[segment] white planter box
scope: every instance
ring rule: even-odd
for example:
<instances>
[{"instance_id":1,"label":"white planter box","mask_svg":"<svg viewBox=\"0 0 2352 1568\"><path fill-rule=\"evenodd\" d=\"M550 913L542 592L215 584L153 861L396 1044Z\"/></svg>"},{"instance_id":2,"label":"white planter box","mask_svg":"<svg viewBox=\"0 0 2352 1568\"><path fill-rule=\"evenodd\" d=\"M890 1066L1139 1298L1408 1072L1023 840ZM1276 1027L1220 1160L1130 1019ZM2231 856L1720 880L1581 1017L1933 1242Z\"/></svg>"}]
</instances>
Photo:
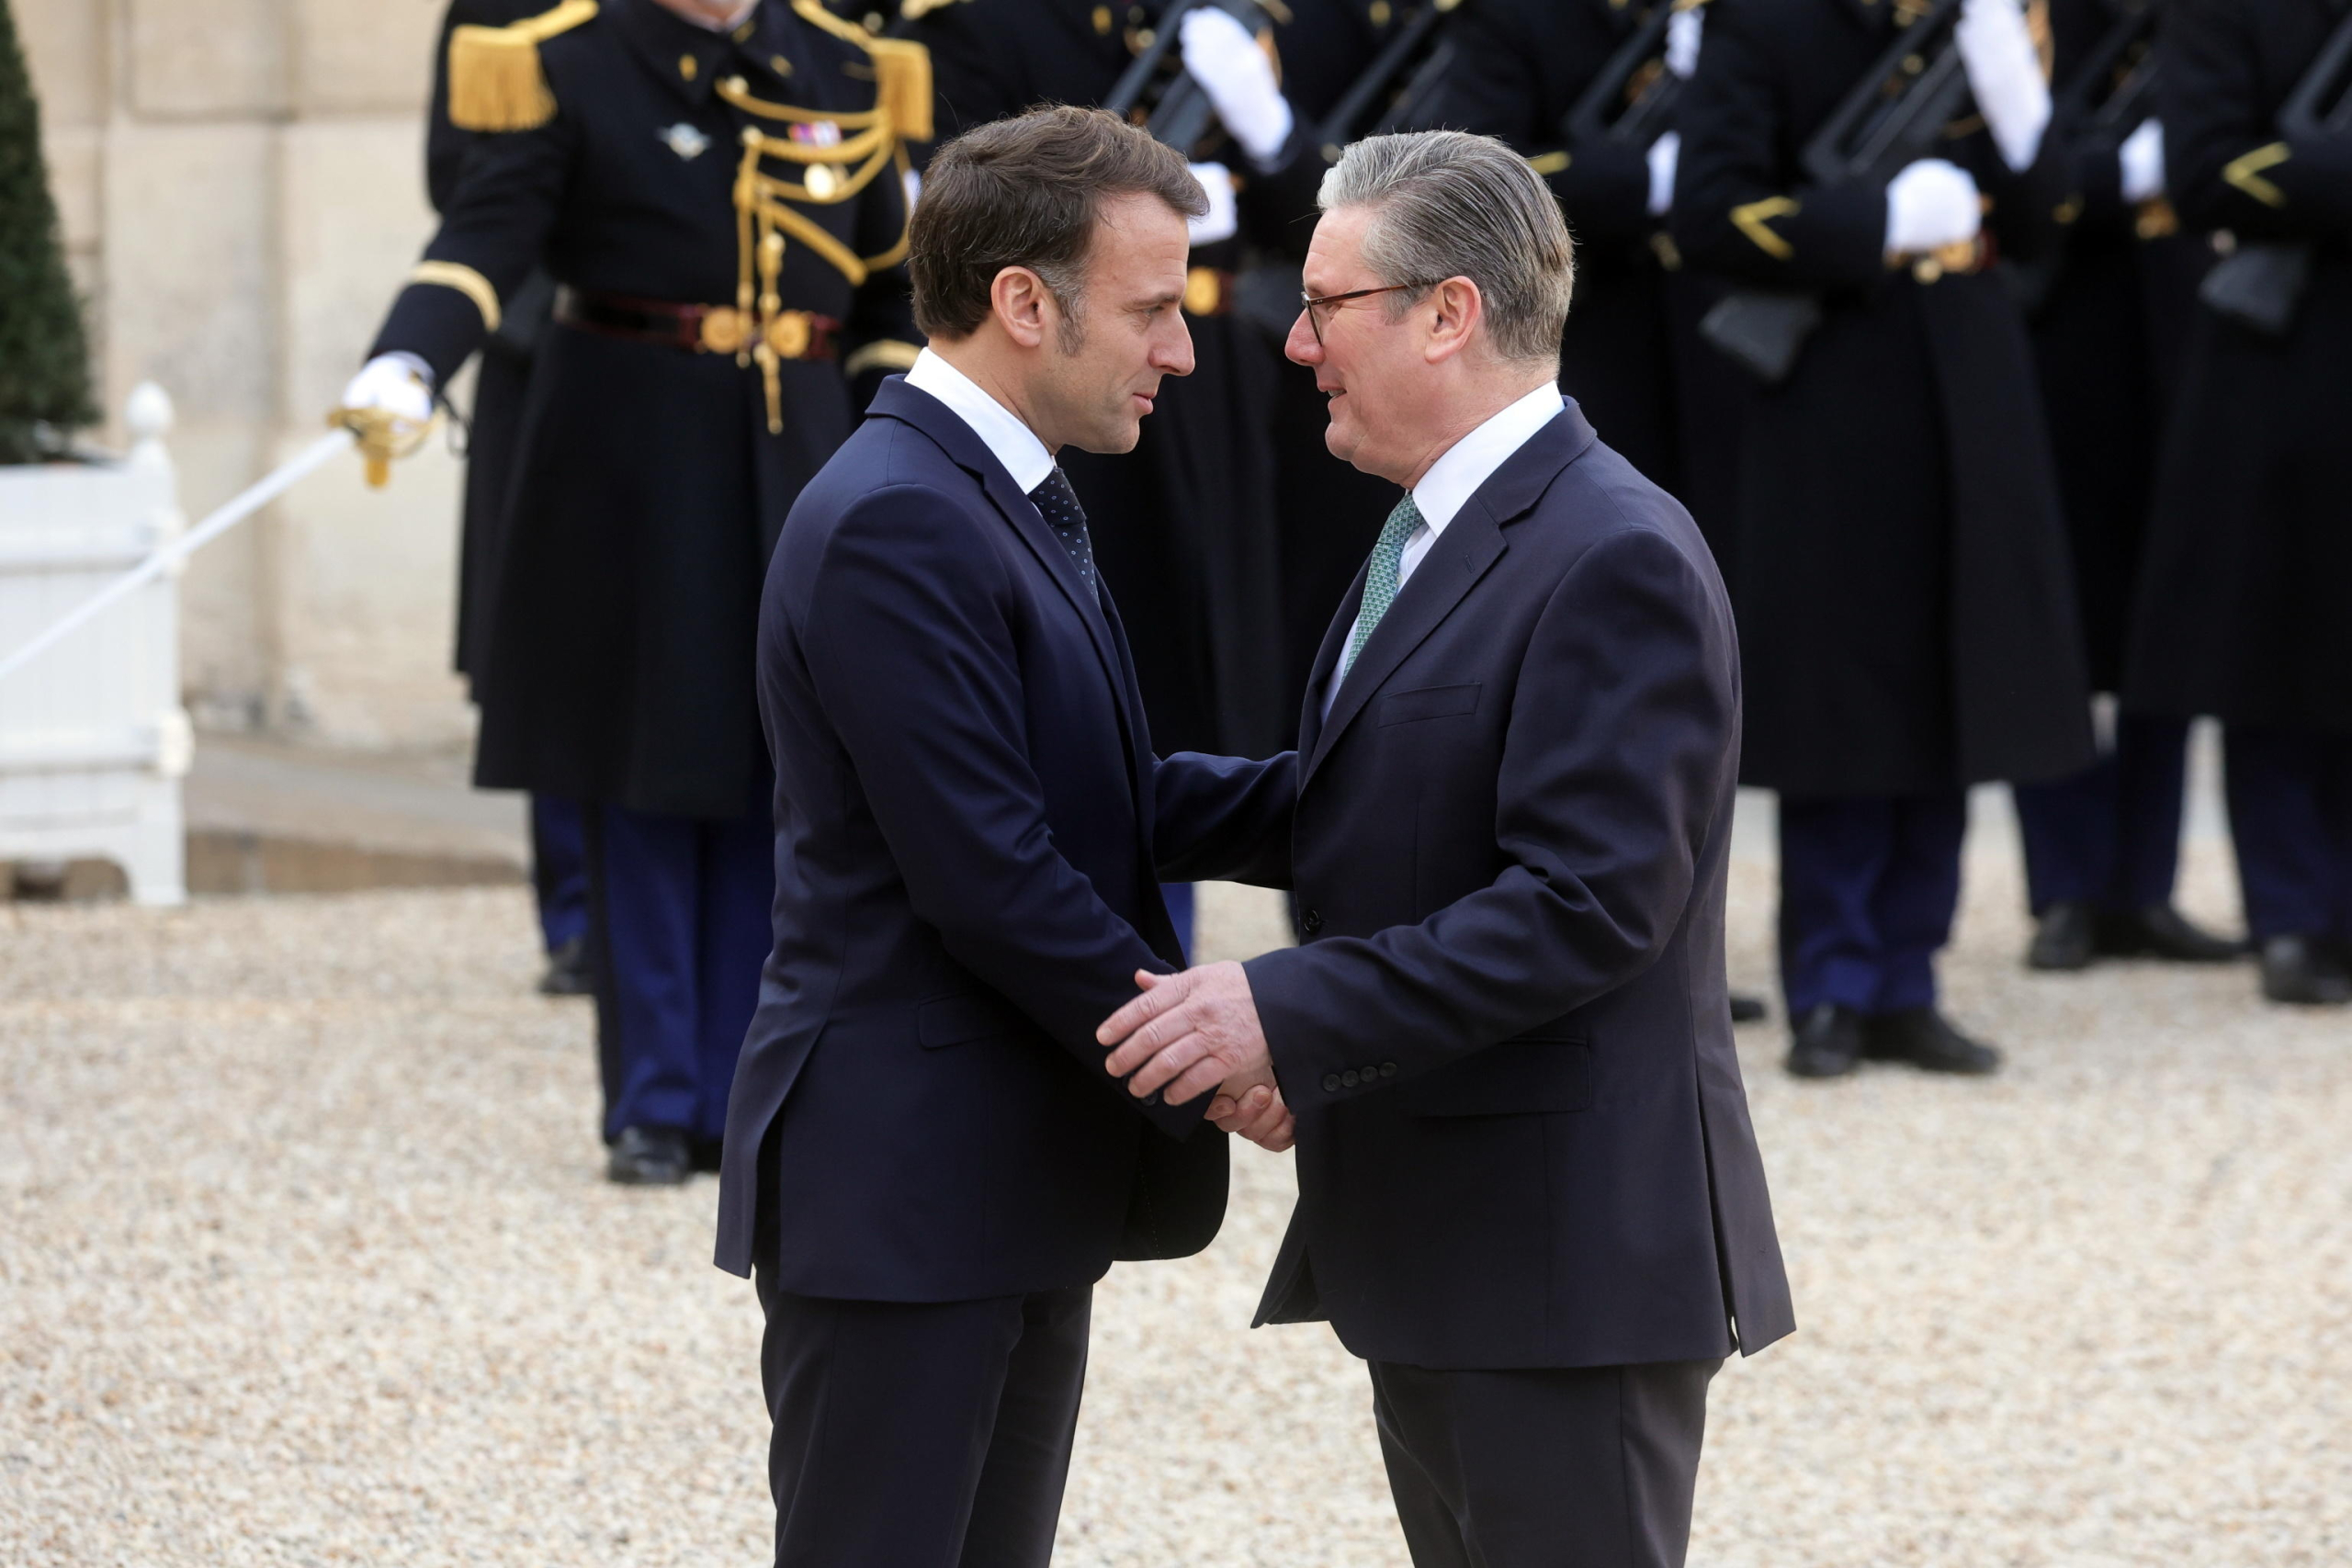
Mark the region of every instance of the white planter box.
<instances>
[{"instance_id":1,"label":"white planter box","mask_svg":"<svg viewBox=\"0 0 2352 1568\"><path fill-rule=\"evenodd\" d=\"M120 864L140 904L176 904L186 899L180 782L191 760L192 732L180 699L178 667L178 579L174 572L142 588L0 684L0 861L104 858ZM126 461L0 468L0 655L15 649L182 530L173 468L162 439L172 420L168 399L150 384L133 391L128 415L137 444Z\"/></svg>"}]
</instances>

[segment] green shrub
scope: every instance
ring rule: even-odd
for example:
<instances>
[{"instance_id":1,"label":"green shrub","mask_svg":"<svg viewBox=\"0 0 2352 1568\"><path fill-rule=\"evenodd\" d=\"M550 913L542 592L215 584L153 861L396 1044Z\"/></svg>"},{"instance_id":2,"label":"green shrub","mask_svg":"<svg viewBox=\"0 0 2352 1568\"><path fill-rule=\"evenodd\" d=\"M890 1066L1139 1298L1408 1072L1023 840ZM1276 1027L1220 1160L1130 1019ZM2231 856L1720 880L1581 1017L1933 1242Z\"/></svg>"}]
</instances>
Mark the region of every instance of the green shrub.
<instances>
[{"instance_id":1,"label":"green shrub","mask_svg":"<svg viewBox=\"0 0 2352 1568\"><path fill-rule=\"evenodd\" d=\"M52 455L72 430L96 422L84 322L62 254L57 212L46 182L37 106L8 0L0 0L0 463L25 463Z\"/></svg>"}]
</instances>

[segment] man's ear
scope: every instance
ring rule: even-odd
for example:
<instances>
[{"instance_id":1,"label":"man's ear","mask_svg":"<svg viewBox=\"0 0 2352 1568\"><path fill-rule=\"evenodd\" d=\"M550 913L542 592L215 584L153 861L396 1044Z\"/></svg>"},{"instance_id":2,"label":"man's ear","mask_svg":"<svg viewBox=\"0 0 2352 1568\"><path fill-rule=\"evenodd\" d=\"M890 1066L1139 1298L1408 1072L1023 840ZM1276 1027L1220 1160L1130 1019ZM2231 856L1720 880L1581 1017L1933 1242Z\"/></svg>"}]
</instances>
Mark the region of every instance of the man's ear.
<instances>
[{"instance_id":1,"label":"man's ear","mask_svg":"<svg viewBox=\"0 0 2352 1568\"><path fill-rule=\"evenodd\" d=\"M1001 270L993 280L990 293L992 312L1011 338L1022 347L1033 349L1041 345L1051 324L1048 320L1050 295L1038 275L1027 267L1009 266Z\"/></svg>"},{"instance_id":2,"label":"man's ear","mask_svg":"<svg viewBox=\"0 0 2352 1568\"><path fill-rule=\"evenodd\" d=\"M1465 276L1455 276L1437 285L1429 298L1433 310L1424 349L1426 362L1438 364L1463 352L1473 339L1483 318L1483 299L1476 282Z\"/></svg>"}]
</instances>

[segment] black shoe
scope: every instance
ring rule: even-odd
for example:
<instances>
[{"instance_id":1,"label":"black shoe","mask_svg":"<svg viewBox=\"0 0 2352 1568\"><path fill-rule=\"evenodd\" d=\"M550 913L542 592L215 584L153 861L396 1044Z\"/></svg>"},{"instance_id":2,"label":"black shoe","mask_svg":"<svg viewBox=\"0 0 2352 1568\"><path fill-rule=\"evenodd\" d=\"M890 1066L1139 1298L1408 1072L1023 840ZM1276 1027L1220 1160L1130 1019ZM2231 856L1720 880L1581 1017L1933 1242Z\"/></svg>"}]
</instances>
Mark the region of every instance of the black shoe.
<instances>
[{"instance_id":1,"label":"black shoe","mask_svg":"<svg viewBox=\"0 0 2352 1568\"><path fill-rule=\"evenodd\" d=\"M2290 1005L2337 1006L2352 1003L2352 969L2320 939L2301 934L2269 938L2260 948L2261 992L2270 1001Z\"/></svg>"},{"instance_id":2,"label":"black shoe","mask_svg":"<svg viewBox=\"0 0 2352 1568\"><path fill-rule=\"evenodd\" d=\"M588 972L584 937L572 937L549 953L548 966L537 986L540 994L552 997L587 996L593 993L593 981Z\"/></svg>"},{"instance_id":3,"label":"black shoe","mask_svg":"<svg viewBox=\"0 0 2352 1568\"><path fill-rule=\"evenodd\" d=\"M1735 1023L1746 1023L1764 1021L1769 1015L1769 1008L1761 998L1747 994L1735 992L1730 995L1729 1001L1730 1015Z\"/></svg>"},{"instance_id":4,"label":"black shoe","mask_svg":"<svg viewBox=\"0 0 2352 1568\"><path fill-rule=\"evenodd\" d=\"M2128 913L2103 911L2097 917L2097 951L2101 956L2146 957L2176 963L2217 964L2232 962L2245 955L2246 944L2213 935L2193 924L2170 904L2160 904Z\"/></svg>"},{"instance_id":5,"label":"black shoe","mask_svg":"<svg viewBox=\"0 0 2352 1568\"><path fill-rule=\"evenodd\" d=\"M2025 961L2030 970L2070 973L2089 967L2097 952L2096 932L2097 919L2088 903L2067 899L2051 904L2041 916Z\"/></svg>"},{"instance_id":6,"label":"black shoe","mask_svg":"<svg viewBox=\"0 0 2352 1568\"><path fill-rule=\"evenodd\" d=\"M1862 1046L1861 1019L1855 1010L1837 1003L1819 1003L1792 1026L1792 1046L1785 1062L1786 1070L1793 1076L1804 1078L1829 1078L1851 1073L1860 1061Z\"/></svg>"},{"instance_id":7,"label":"black shoe","mask_svg":"<svg viewBox=\"0 0 2352 1568\"><path fill-rule=\"evenodd\" d=\"M1926 1071L1973 1076L1989 1075L1996 1071L2002 1059L1998 1050L1965 1036L1931 1006L1872 1017L1863 1026L1865 1055L1873 1059L1906 1062Z\"/></svg>"},{"instance_id":8,"label":"black shoe","mask_svg":"<svg viewBox=\"0 0 2352 1568\"><path fill-rule=\"evenodd\" d=\"M617 1184L653 1186L680 1185L688 1180L693 1169L688 1136L678 1129L663 1127L631 1127L624 1129L612 1144L608 1158L607 1179Z\"/></svg>"}]
</instances>

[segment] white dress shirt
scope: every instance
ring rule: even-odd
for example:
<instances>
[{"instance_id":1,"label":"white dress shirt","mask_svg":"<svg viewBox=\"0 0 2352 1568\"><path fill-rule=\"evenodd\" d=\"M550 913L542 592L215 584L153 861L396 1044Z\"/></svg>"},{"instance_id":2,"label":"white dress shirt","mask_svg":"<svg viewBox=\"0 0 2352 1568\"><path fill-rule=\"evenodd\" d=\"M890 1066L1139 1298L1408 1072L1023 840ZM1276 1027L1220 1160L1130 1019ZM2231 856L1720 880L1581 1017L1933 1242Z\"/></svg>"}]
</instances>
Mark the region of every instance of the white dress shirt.
<instances>
[{"instance_id":1,"label":"white dress shirt","mask_svg":"<svg viewBox=\"0 0 2352 1568\"><path fill-rule=\"evenodd\" d=\"M1522 446L1561 412L1565 403L1557 386L1546 383L1496 413L1440 456L1410 492L1422 519L1405 542L1398 571L1399 592L1465 502ZM1336 668L1323 697L1322 715L1327 720L1341 683ZM1355 635L1352 623L1348 636L1351 644Z\"/></svg>"},{"instance_id":2,"label":"white dress shirt","mask_svg":"<svg viewBox=\"0 0 2352 1568\"><path fill-rule=\"evenodd\" d=\"M985 444L1024 494L1035 490L1049 477L1056 466L1052 454L1019 417L942 356L925 347L904 376L906 383L938 400L959 416Z\"/></svg>"}]
</instances>

